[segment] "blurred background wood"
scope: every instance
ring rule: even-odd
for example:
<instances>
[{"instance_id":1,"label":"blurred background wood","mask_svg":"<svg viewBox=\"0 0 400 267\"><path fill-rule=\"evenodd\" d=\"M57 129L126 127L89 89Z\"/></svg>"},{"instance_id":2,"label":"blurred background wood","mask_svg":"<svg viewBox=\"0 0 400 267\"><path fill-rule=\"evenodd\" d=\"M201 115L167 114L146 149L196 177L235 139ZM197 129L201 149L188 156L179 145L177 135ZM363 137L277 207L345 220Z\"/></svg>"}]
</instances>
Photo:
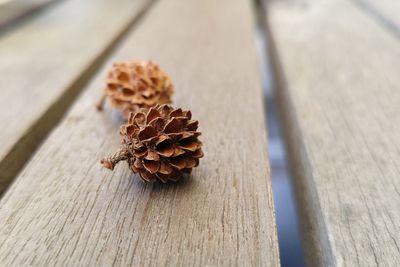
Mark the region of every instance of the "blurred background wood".
<instances>
[{"instance_id":1,"label":"blurred background wood","mask_svg":"<svg viewBox=\"0 0 400 267\"><path fill-rule=\"evenodd\" d=\"M0 0L0 34L4 27L8 26L12 23L17 21L23 17L36 11L37 11L51 3L58 1L56 0Z\"/></svg>"},{"instance_id":2,"label":"blurred background wood","mask_svg":"<svg viewBox=\"0 0 400 267\"><path fill-rule=\"evenodd\" d=\"M71 0L60 2L15 30L0 37L0 86L1 90L0 107L0 170L0 194L4 191L20 169L47 134L59 120L79 92L84 83L96 69L107 53L141 13L152 1L137 1L123 0L116 2L105 0L90 0L86 1Z\"/></svg>"},{"instance_id":3,"label":"blurred background wood","mask_svg":"<svg viewBox=\"0 0 400 267\"><path fill-rule=\"evenodd\" d=\"M399 13L400 9L400 1L394 0L381 0L377 1L371 0L352 0L366 11L369 13L385 27L397 34L398 38L400 38L400 17Z\"/></svg>"},{"instance_id":4,"label":"blurred background wood","mask_svg":"<svg viewBox=\"0 0 400 267\"><path fill-rule=\"evenodd\" d=\"M270 1L268 12L270 35L274 42L275 65L279 76L278 95L286 123L294 176L303 217L303 233L306 256L309 266L400 266L400 260L400 179L400 134L400 75L400 43L396 35L376 20L370 13L351 1L337 0L322 1L308 0L304 1Z\"/></svg>"},{"instance_id":5,"label":"blurred background wood","mask_svg":"<svg viewBox=\"0 0 400 267\"><path fill-rule=\"evenodd\" d=\"M105 65L72 108L66 117L47 139L15 181L0 202L0 262L6 265L35 265L98 266L102 265L135 266L279 266L279 258L263 112L260 71L255 44L255 32L251 1L216 1L212 0L200 1L170 0L157 3L139 27L128 35L118 50ZM101 95L106 71L114 60L153 59L172 76L176 89L174 103L178 106L191 109L194 117L200 121L201 139L204 143L205 156L190 177L175 184L144 184L121 163L113 173L101 167L99 160L119 147L118 127L121 122L110 109L100 113L95 110L95 103Z\"/></svg>"}]
</instances>

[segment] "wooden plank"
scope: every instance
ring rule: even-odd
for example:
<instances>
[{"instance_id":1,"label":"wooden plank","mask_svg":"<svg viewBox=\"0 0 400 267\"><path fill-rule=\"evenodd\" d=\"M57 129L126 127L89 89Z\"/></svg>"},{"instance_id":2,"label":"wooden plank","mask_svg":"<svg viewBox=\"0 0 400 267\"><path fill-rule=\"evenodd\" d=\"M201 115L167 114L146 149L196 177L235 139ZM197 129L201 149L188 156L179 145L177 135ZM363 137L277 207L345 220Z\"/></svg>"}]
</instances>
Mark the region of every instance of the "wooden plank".
<instances>
[{"instance_id":1,"label":"wooden plank","mask_svg":"<svg viewBox=\"0 0 400 267\"><path fill-rule=\"evenodd\" d=\"M352 0L357 4L383 24L386 27L395 33L399 39L400 35L400 18L399 14L400 10L400 1L394 0L381 0L377 1L369 0Z\"/></svg>"},{"instance_id":2,"label":"wooden plank","mask_svg":"<svg viewBox=\"0 0 400 267\"><path fill-rule=\"evenodd\" d=\"M348 1L329 0L325 1L305 0L300 5L297 1L271 2L268 7L269 27L274 45L275 62L278 76L278 89L279 103L283 111L290 148L290 153L299 203L302 213L305 251L309 266L400 266L400 260L400 182L398 178L400 174L400 93L399 89L400 45L396 37L370 16Z\"/></svg>"},{"instance_id":3,"label":"wooden plank","mask_svg":"<svg viewBox=\"0 0 400 267\"><path fill-rule=\"evenodd\" d=\"M79 91L82 85L94 70L93 66L101 60L113 46L125 29L131 25L138 14L143 11L150 1L137 1L123 0L116 3L106 0L93 0L87 1L72 0L61 2L44 12L33 20L17 30L3 36L0 40L0 86L1 90L0 109L0 194L7 186L46 134L57 122Z\"/></svg>"},{"instance_id":4,"label":"wooden plank","mask_svg":"<svg viewBox=\"0 0 400 267\"><path fill-rule=\"evenodd\" d=\"M278 250L263 111L260 72L257 58L251 1L199 1L167 0L157 4L137 29L125 39L124 43L79 99L62 122L49 137L9 189L0 203L0 261L5 265L27 265L106 266L114 264L121 266L279 266ZM112 172L100 166L99 160L119 146L118 128L120 121L109 111L98 113L94 106L102 92L106 70L112 62L131 58L155 60L171 75L176 88L175 105L192 109L194 118L199 119L205 156L190 178L175 184L144 184L122 163Z\"/></svg>"},{"instance_id":5,"label":"wooden plank","mask_svg":"<svg viewBox=\"0 0 400 267\"><path fill-rule=\"evenodd\" d=\"M32 13L38 10L46 5L56 1L54 0L0 0L0 30L3 30L3 27L9 26L11 23L16 21L24 16Z\"/></svg>"}]
</instances>

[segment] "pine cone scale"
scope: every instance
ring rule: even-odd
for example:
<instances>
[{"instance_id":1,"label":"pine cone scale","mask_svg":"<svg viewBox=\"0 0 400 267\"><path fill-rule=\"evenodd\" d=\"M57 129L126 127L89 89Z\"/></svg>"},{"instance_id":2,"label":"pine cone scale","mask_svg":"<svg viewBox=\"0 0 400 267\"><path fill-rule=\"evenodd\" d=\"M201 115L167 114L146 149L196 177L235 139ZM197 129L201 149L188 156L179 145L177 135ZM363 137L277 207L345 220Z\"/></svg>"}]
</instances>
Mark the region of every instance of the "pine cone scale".
<instances>
[{"instance_id":1,"label":"pine cone scale","mask_svg":"<svg viewBox=\"0 0 400 267\"><path fill-rule=\"evenodd\" d=\"M145 160L147 159L143 160L143 165L146 170L152 174L153 174L157 173L160 168L161 163L159 161Z\"/></svg>"},{"instance_id":2,"label":"pine cone scale","mask_svg":"<svg viewBox=\"0 0 400 267\"><path fill-rule=\"evenodd\" d=\"M169 164L165 162L161 162L161 164L160 168L158 172L162 174L168 175L172 173L173 171L173 169L170 164Z\"/></svg>"},{"instance_id":3,"label":"pine cone scale","mask_svg":"<svg viewBox=\"0 0 400 267\"><path fill-rule=\"evenodd\" d=\"M146 160L159 161L160 159L159 153L158 155L155 151L150 150L152 151L148 151L146 156L145 157Z\"/></svg>"},{"instance_id":4,"label":"pine cone scale","mask_svg":"<svg viewBox=\"0 0 400 267\"><path fill-rule=\"evenodd\" d=\"M185 150L184 150L179 147L175 147L174 150L174 152L172 156L175 157L182 155L186 153Z\"/></svg>"},{"instance_id":5,"label":"pine cone scale","mask_svg":"<svg viewBox=\"0 0 400 267\"><path fill-rule=\"evenodd\" d=\"M201 149L196 150L193 154L192 152L192 157L195 158L202 158L204 155Z\"/></svg>"}]
</instances>

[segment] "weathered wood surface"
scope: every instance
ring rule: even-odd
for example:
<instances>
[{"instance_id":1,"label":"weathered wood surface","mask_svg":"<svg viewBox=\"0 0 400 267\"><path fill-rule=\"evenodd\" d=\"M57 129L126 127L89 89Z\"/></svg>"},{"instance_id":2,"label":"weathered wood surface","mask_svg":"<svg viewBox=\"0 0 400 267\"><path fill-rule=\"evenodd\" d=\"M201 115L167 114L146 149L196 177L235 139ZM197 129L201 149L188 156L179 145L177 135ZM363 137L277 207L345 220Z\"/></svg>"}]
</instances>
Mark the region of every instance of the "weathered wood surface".
<instances>
[{"instance_id":1,"label":"weathered wood surface","mask_svg":"<svg viewBox=\"0 0 400 267\"><path fill-rule=\"evenodd\" d=\"M380 1L372 0L351 0L363 8L369 13L382 23L383 26L395 32L399 39L400 37L400 1L396 0L378 0Z\"/></svg>"},{"instance_id":2,"label":"weathered wood surface","mask_svg":"<svg viewBox=\"0 0 400 267\"><path fill-rule=\"evenodd\" d=\"M9 25L12 22L19 18L43 7L51 2L57 0L5 0L7 1L0 0L0 35L1 33L2 27Z\"/></svg>"},{"instance_id":3,"label":"weathered wood surface","mask_svg":"<svg viewBox=\"0 0 400 267\"><path fill-rule=\"evenodd\" d=\"M31 21L0 37L0 86L1 90L0 109L0 193L4 190L21 166L27 159L41 138L52 128L68 105L79 91L79 86L85 81L95 65L118 38L120 34L125 30L149 2L142 0L137 1L123 0L117 2L105 0L91 0L87 1L71 0L57 3Z\"/></svg>"},{"instance_id":4,"label":"weathered wood surface","mask_svg":"<svg viewBox=\"0 0 400 267\"><path fill-rule=\"evenodd\" d=\"M286 124L299 200L303 213L303 231L306 256L310 266L400 266L400 260L400 121L400 75L400 43L396 37L368 14L349 1L335 0L320 1L307 0L300 3L293 1L271 2L268 7L269 26L278 60L275 60L279 78L278 93Z\"/></svg>"},{"instance_id":5,"label":"weathered wood surface","mask_svg":"<svg viewBox=\"0 0 400 267\"><path fill-rule=\"evenodd\" d=\"M120 266L279 266L278 248L263 113L260 71L256 53L251 1L199 1L169 0L157 3L139 27L125 39L124 43L86 90L61 123L49 137L9 189L0 203L0 263L7 265L23 265L108 266L112 264ZM112 172L100 166L99 159L119 147L118 127L120 122L109 109L99 114L94 106L101 94L106 71L112 61L133 59L154 59L171 75L176 88L175 105L192 109L193 116L200 121L205 156L189 178L175 184L144 184L122 163Z\"/></svg>"}]
</instances>

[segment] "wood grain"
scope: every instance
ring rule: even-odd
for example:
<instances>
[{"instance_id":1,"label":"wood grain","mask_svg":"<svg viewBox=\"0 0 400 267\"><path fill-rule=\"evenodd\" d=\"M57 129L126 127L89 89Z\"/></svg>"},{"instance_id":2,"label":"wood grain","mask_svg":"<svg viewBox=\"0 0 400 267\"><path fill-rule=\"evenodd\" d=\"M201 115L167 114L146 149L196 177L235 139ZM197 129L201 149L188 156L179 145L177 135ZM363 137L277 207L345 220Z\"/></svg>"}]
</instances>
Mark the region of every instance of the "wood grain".
<instances>
[{"instance_id":1,"label":"wood grain","mask_svg":"<svg viewBox=\"0 0 400 267\"><path fill-rule=\"evenodd\" d=\"M52 2L54 2L57 0L5 0L7 1L0 0L0 35L6 26L10 26L11 23L15 22L20 19L27 15L39 10Z\"/></svg>"},{"instance_id":2,"label":"wood grain","mask_svg":"<svg viewBox=\"0 0 400 267\"><path fill-rule=\"evenodd\" d=\"M129 27L137 17L147 6L152 1L137 1L123 0L116 3L106 0L91 0L87 1L72 0L59 2L25 25L3 36L0 40L0 86L1 90L0 109L0 194L8 185L41 141L59 120L78 93L83 84L93 72L95 67L113 46L125 29Z\"/></svg>"},{"instance_id":3,"label":"wood grain","mask_svg":"<svg viewBox=\"0 0 400 267\"><path fill-rule=\"evenodd\" d=\"M290 145L290 152L300 208L302 209L304 246L309 266L400 266L400 182L399 178L400 172L400 92L399 88L400 46L398 39L372 17L350 2L333 0L325 1L272 1L268 7L269 27L274 44L275 62L279 81L278 94L284 117Z\"/></svg>"},{"instance_id":4,"label":"wood grain","mask_svg":"<svg viewBox=\"0 0 400 267\"><path fill-rule=\"evenodd\" d=\"M371 0L351 0L368 13L378 21L385 27L391 31L400 39L400 15L399 17L400 9L400 1L392 0L381 0L377 1Z\"/></svg>"},{"instance_id":5,"label":"wood grain","mask_svg":"<svg viewBox=\"0 0 400 267\"><path fill-rule=\"evenodd\" d=\"M0 262L6 265L125 266L280 266L275 222L262 102L260 70L256 50L251 1L196 1L170 0L159 2L135 31L125 41L73 107L67 116L49 137L0 202ZM107 67L114 61L132 59L151 59L159 63L171 76L176 88L175 105L192 109L193 117L199 120L205 156L189 178L175 184L144 184L128 170L126 164L119 164L113 173L99 165L99 160L119 147L118 127L120 122L110 109L100 113L93 107L101 94Z\"/></svg>"}]
</instances>

